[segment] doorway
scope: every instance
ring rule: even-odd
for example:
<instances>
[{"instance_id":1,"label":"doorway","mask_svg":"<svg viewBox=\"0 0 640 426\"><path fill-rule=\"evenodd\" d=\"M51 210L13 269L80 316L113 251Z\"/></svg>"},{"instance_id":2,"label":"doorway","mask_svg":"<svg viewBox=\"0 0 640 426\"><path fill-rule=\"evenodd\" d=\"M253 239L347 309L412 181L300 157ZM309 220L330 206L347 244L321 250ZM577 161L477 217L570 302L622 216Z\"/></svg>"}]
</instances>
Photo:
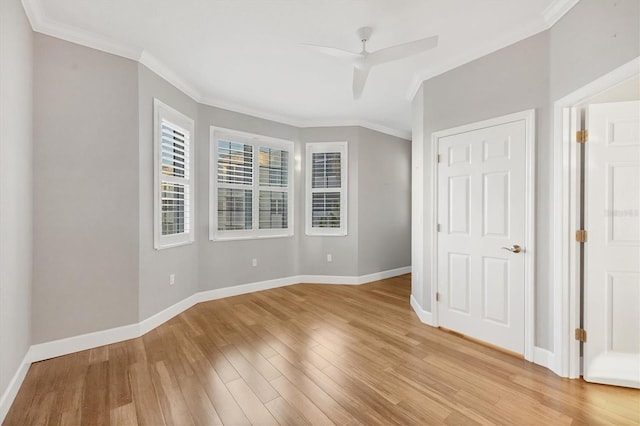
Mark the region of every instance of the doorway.
<instances>
[{"instance_id":1,"label":"doorway","mask_svg":"<svg viewBox=\"0 0 640 426\"><path fill-rule=\"evenodd\" d=\"M639 97L640 62L638 58L555 103L555 182L555 233L556 237L554 278L558 284L554 295L554 314L556 358L553 370L561 376L576 378L583 376L590 381L636 387L640 382L638 330L637 304L640 288L637 253L638 199L638 119L637 106L621 105ZM634 307L626 306L634 299ZM625 113L621 109L632 109Z\"/></svg>"}]
</instances>

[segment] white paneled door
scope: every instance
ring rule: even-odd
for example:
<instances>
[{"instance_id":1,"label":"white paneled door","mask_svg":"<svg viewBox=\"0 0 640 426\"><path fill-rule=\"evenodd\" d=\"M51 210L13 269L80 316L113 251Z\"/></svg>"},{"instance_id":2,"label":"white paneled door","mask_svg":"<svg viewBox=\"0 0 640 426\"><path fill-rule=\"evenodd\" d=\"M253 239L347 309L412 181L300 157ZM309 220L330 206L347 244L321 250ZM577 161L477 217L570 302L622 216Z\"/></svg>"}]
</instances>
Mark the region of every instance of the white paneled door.
<instances>
[{"instance_id":1,"label":"white paneled door","mask_svg":"<svg viewBox=\"0 0 640 426\"><path fill-rule=\"evenodd\" d=\"M525 328L525 258L528 254L525 244L526 206L526 158L527 124L523 118L514 121L450 135L438 139L438 218L439 230L437 239L438 273L438 317L440 326L520 354L524 354Z\"/></svg>"},{"instance_id":2,"label":"white paneled door","mask_svg":"<svg viewBox=\"0 0 640 426\"><path fill-rule=\"evenodd\" d=\"M584 345L584 377L586 381L640 388L640 164L640 103L635 101L592 105L588 107L587 120L589 136L586 143L585 206L585 221L587 233L587 241L585 245L584 289L585 299L585 328L587 332L587 339Z\"/></svg>"}]
</instances>

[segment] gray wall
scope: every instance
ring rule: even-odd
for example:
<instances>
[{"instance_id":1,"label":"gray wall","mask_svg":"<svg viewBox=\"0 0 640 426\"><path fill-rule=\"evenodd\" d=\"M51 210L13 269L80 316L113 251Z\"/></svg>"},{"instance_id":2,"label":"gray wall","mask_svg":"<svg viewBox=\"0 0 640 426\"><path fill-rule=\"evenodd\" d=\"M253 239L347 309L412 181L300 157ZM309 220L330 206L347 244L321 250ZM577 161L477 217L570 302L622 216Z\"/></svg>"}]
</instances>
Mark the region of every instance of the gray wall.
<instances>
[{"instance_id":1,"label":"gray wall","mask_svg":"<svg viewBox=\"0 0 640 426\"><path fill-rule=\"evenodd\" d=\"M582 0L551 29L550 62L550 93L552 102L557 100L640 55L640 0Z\"/></svg>"},{"instance_id":2,"label":"gray wall","mask_svg":"<svg viewBox=\"0 0 640 426\"><path fill-rule=\"evenodd\" d=\"M209 241L209 172L212 165L210 149L210 125L293 141L295 145L295 158L300 157L299 128L201 104L198 119L198 186L197 211L199 216L197 237L199 250L199 287L201 291L298 275L298 244L301 227L300 203L299 190L301 186L300 168L294 168L294 219L295 233L293 237L256 240ZM252 258L258 259L258 266L252 267Z\"/></svg>"},{"instance_id":3,"label":"gray wall","mask_svg":"<svg viewBox=\"0 0 640 426\"><path fill-rule=\"evenodd\" d=\"M34 191L33 344L133 323L138 321L138 110L137 63L132 61L40 34L35 34L34 113Z\"/></svg>"},{"instance_id":4,"label":"gray wall","mask_svg":"<svg viewBox=\"0 0 640 426\"><path fill-rule=\"evenodd\" d=\"M582 0L550 30L550 107L553 108L553 103L601 76L640 56L640 0ZM537 333L545 348L553 349L551 341L554 327L551 317L553 300L552 285L543 287L547 293L536 299L546 316L537 317ZM550 143L546 150L548 156L538 160L548 162L549 168L545 173L552 186L554 185L552 173L553 149ZM554 205L544 215L549 221L548 227L552 226ZM553 115L550 119L551 133L553 130ZM538 280L540 287L544 284ZM561 181L554 184L560 185Z\"/></svg>"},{"instance_id":5,"label":"gray wall","mask_svg":"<svg viewBox=\"0 0 640 426\"><path fill-rule=\"evenodd\" d=\"M550 217L552 197L551 176L550 115L550 107L548 95L549 65L548 61L549 33L544 32L424 82L424 158L430 154L432 133L441 130L528 109L536 109L536 153L537 163L536 190L536 261L536 315L538 326L546 329L550 315L549 304L545 303L551 292L551 224ZM432 163L424 160L423 193L424 191L424 212L431 212L430 197ZM430 299L431 289L430 274L424 273L423 300L425 310L431 312ZM425 245L424 252L425 270L431 270L430 259L430 245ZM430 241L432 229L425 218L424 235L425 241ZM545 334L535 343L543 347L551 342L549 334Z\"/></svg>"},{"instance_id":6,"label":"gray wall","mask_svg":"<svg viewBox=\"0 0 640 426\"><path fill-rule=\"evenodd\" d=\"M358 197L359 189L358 172L360 164L359 157L359 127L328 127L326 128L307 128L301 129L301 139L303 143L324 142L348 142L348 148L347 225L347 236L305 236L304 219L301 219L299 234L301 239L300 244L300 273L305 275L358 276L358 237L359 233L358 212ZM299 210L304 213L305 203L304 172L301 179L302 189L299 194ZM300 160L304 171L306 159L304 148ZM327 262L327 254L332 254L332 262Z\"/></svg>"},{"instance_id":7,"label":"gray wall","mask_svg":"<svg viewBox=\"0 0 640 426\"><path fill-rule=\"evenodd\" d=\"M2 0L0 4L0 400L21 363L31 343L31 312L32 248L32 168L33 64L32 32L19 0Z\"/></svg>"},{"instance_id":8,"label":"gray wall","mask_svg":"<svg viewBox=\"0 0 640 426\"><path fill-rule=\"evenodd\" d=\"M531 108L536 108L536 215L536 256L537 262L535 288L536 346L553 350L552 306L553 302L552 260L553 178L552 119L553 102L597 77L639 56L638 1L582 0L551 29L424 82L418 99L414 101L414 114L421 114L423 135L420 139L413 137L414 152L424 148L421 158L414 158L414 173L424 185L413 190L427 193L431 187L431 163L424 161L430 149L431 134L436 131ZM414 291L414 297L421 296L423 310L431 311L429 296L431 285L428 274L424 276L421 295ZM426 222L431 200L425 195L423 203L413 207L414 214L422 214ZM431 238L430 230L426 228L413 245L422 245ZM425 263L423 271L430 271L428 246L421 246ZM424 166L424 173L415 170Z\"/></svg>"},{"instance_id":9,"label":"gray wall","mask_svg":"<svg viewBox=\"0 0 640 426\"><path fill-rule=\"evenodd\" d=\"M185 115L196 121L198 117L198 104L183 93L140 63L137 76L138 82L139 134L139 162L136 169L139 175L139 189L136 194L139 205L139 236L139 261L139 320L143 320L184 299L198 290L198 248L196 243L162 250L154 250L154 180L153 99L156 98ZM193 140L193 155L197 158L201 153L206 154L199 145L199 132L197 128ZM203 218L196 213L195 222L196 231ZM169 274L175 274L175 285L169 285ZM196 178L194 196L202 183ZM199 170L196 165L196 177Z\"/></svg>"},{"instance_id":10,"label":"gray wall","mask_svg":"<svg viewBox=\"0 0 640 426\"><path fill-rule=\"evenodd\" d=\"M201 106L198 123L199 143L198 172L198 212L200 219L198 228L200 291L299 275L358 276L410 265L410 184L409 180L410 160L410 145L408 141L358 127L298 128L208 106ZM258 240L212 241L208 240L209 202L209 175L211 155L209 149L211 125L294 141L296 166L294 176L294 219L295 233L293 237ZM348 176L348 235L344 237L306 236L304 224L305 192L305 143L347 141L349 163ZM394 207L381 208L375 196L383 193L388 201L395 202ZM252 258L258 259L258 267L251 267ZM368 144L366 152L359 150L362 143ZM332 262L326 262L327 254L332 254ZM386 184L379 187L379 179L385 180ZM373 234L363 236L362 229Z\"/></svg>"},{"instance_id":11,"label":"gray wall","mask_svg":"<svg viewBox=\"0 0 640 426\"><path fill-rule=\"evenodd\" d=\"M319 128L300 128L199 104L143 65L37 33L35 37L35 189L35 225L33 344L139 322L200 291L300 275L357 276L410 265L410 227L409 190L410 151L408 141L357 127ZM209 209L210 129L211 125L294 141L294 221L294 237L231 241L209 241ZM157 99L195 120L195 243L163 250L153 249L153 98ZM310 237L304 235L304 142L349 141L348 237ZM175 285L169 285L169 274L175 274ZM386 200L383 209L376 197L380 195ZM251 267L252 258L258 259L258 267ZM325 261L328 253L333 255L333 262ZM360 145L368 148L360 153Z\"/></svg>"},{"instance_id":12,"label":"gray wall","mask_svg":"<svg viewBox=\"0 0 640 426\"><path fill-rule=\"evenodd\" d=\"M411 239L411 143L405 139L396 138L364 128L359 128L358 173L358 197L357 201L358 215L358 276L410 266L411 248L409 243Z\"/></svg>"}]
</instances>

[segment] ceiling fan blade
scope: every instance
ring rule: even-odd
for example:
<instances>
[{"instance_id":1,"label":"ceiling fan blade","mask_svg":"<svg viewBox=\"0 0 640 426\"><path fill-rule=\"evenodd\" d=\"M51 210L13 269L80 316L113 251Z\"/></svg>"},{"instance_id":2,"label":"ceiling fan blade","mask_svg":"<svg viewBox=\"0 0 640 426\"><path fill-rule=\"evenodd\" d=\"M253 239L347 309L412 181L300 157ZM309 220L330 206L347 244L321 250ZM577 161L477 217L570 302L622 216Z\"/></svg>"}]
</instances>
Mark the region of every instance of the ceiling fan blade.
<instances>
[{"instance_id":1,"label":"ceiling fan blade","mask_svg":"<svg viewBox=\"0 0 640 426\"><path fill-rule=\"evenodd\" d=\"M330 56L353 59L357 58L361 56L361 54L348 51L341 49L331 47L315 45L311 44L302 44L304 46Z\"/></svg>"},{"instance_id":2,"label":"ceiling fan blade","mask_svg":"<svg viewBox=\"0 0 640 426\"><path fill-rule=\"evenodd\" d=\"M360 98L362 94L369 72L369 68L354 67L353 84L353 95L355 101Z\"/></svg>"},{"instance_id":3,"label":"ceiling fan blade","mask_svg":"<svg viewBox=\"0 0 640 426\"><path fill-rule=\"evenodd\" d=\"M423 39L417 40L386 48L371 53L366 57L367 64L371 66L401 59L435 48L438 44L438 36L433 36Z\"/></svg>"}]
</instances>

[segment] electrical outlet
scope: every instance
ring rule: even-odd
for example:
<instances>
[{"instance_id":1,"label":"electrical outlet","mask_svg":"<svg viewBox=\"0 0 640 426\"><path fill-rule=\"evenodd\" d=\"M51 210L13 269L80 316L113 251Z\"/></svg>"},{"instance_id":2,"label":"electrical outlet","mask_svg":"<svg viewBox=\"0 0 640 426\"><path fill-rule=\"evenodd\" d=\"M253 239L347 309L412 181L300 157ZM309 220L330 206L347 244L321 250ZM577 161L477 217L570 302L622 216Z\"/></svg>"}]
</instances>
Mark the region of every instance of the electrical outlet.
<instances>
[{"instance_id":1,"label":"electrical outlet","mask_svg":"<svg viewBox=\"0 0 640 426\"><path fill-rule=\"evenodd\" d=\"M258 263L257 259L255 258L253 258L252 261L252 265L253 267L257 267Z\"/></svg>"},{"instance_id":2,"label":"electrical outlet","mask_svg":"<svg viewBox=\"0 0 640 426\"><path fill-rule=\"evenodd\" d=\"M332 256L331 254L327 254L327 262L332 262Z\"/></svg>"},{"instance_id":3,"label":"electrical outlet","mask_svg":"<svg viewBox=\"0 0 640 426\"><path fill-rule=\"evenodd\" d=\"M169 283L170 285L174 285L175 283L175 274L170 274L169 277Z\"/></svg>"}]
</instances>

